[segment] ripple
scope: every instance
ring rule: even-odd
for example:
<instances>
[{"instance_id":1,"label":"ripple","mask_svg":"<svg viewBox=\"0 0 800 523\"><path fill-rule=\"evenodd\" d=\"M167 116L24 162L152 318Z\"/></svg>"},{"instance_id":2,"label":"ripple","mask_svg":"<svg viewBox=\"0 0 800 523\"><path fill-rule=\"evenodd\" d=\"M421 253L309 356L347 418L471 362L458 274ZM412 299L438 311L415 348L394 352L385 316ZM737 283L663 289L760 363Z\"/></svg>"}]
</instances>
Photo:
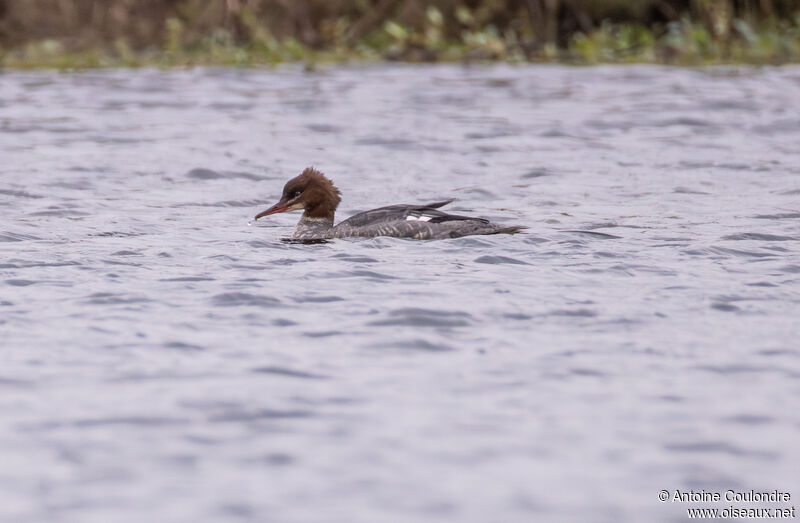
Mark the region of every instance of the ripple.
<instances>
[{"instance_id":1,"label":"ripple","mask_svg":"<svg viewBox=\"0 0 800 523\"><path fill-rule=\"evenodd\" d=\"M113 425L130 425L140 427L156 427L174 425L184 425L189 421L185 418L145 416L128 416L126 417L111 417L88 419L80 419L69 423L69 425L77 427L93 427Z\"/></svg>"},{"instance_id":2,"label":"ripple","mask_svg":"<svg viewBox=\"0 0 800 523\"><path fill-rule=\"evenodd\" d=\"M219 102L212 102L207 105L208 108L219 111L224 113L230 111L248 111L253 109L253 104L249 103L220 102Z\"/></svg>"},{"instance_id":3,"label":"ripple","mask_svg":"<svg viewBox=\"0 0 800 523\"><path fill-rule=\"evenodd\" d=\"M177 277L161 279L158 281L169 282L189 282L210 281L216 281L216 278L206 277L192 277L188 276L186 277Z\"/></svg>"},{"instance_id":4,"label":"ripple","mask_svg":"<svg viewBox=\"0 0 800 523\"><path fill-rule=\"evenodd\" d=\"M623 237L619 236L600 232L593 231L579 230L564 230L563 232L578 234L597 239L620 239Z\"/></svg>"},{"instance_id":5,"label":"ripple","mask_svg":"<svg viewBox=\"0 0 800 523\"><path fill-rule=\"evenodd\" d=\"M212 302L215 306L221 306L225 307L232 306L246 306L269 307L275 307L281 304L280 300L269 296L257 295L239 292L229 292L215 295L211 298Z\"/></svg>"},{"instance_id":6,"label":"ripple","mask_svg":"<svg viewBox=\"0 0 800 523\"><path fill-rule=\"evenodd\" d=\"M92 294L86 297L87 299L86 303L98 305L109 305L124 304L143 303L151 301L150 299L141 296L118 294L102 292Z\"/></svg>"},{"instance_id":7,"label":"ripple","mask_svg":"<svg viewBox=\"0 0 800 523\"><path fill-rule=\"evenodd\" d=\"M241 521L252 520L257 520L257 510L249 504L243 503L222 503L214 510L217 514L227 520L234 518Z\"/></svg>"},{"instance_id":8,"label":"ripple","mask_svg":"<svg viewBox=\"0 0 800 523\"><path fill-rule=\"evenodd\" d=\"M767 349L759 351L758 350L758 354L769 357L781 357L783 356L796 357L800 358L800 350L792 348L793 349L787 349L779 348L777 349Z\"/></svg>"},{"instance_id":9,"label":"ripple","mask_svg":"<svg viewBox=\"0 0 800 523\"><path fill-rule=\"evenodd\" d=\"M207 180L226 179L241 178L255 181L259 181L267 179L266 177L256 175L244 172L216 171L205 168L194 168L185 174L186 177L197 180Z\"/></svg>"},{"instance_id":10,"label":"ripple","mask_svg":"<svg viewBox=\"0 0 800 523\"><path fill-rule=\"evenodd\" d=\"M540 168L542 169L533 169L528 171L521 175L522 178L530 179L531 178L537 178L556 175L556 173L548 169Z\"/></svg>"},{"instance_id":11,"label":"ripple","mask_svg":"<svg viewBox=\"0 0 800 523\"><path fill-rule=\"evenodd\" d=\"M26 388L32 386L33 382L27 380L23 380L14 378L9 378L0 376L0 387L21 387Z\"/></svg>"},{"instance_id":12,"label":"ripple","mask_svg":"<svg viewBox=\"0 0 800 523\"><path fill-rule=\"evenodd\" d=\"M29 216L42 216L65 217L83 217L88 216L91 214L81 211L76 211L73 209L51 209L53 210L40 211L29 213Z\"/></svg>"},{"instance_id":13,"label":"ripple","mask_svg":"<svg viewBox=\"0 0 800 523\"><path fill-rule=\"evenodd\" d=\"M459 250L464 247L474 249L491 247L495 244L490 240L485 237L481 238L477 236L465 236L458 238L450 239L447 243L457 246Z\"/></svg>"},{"instance_id":14,"label":"ripple","mask_svg":"<svg viewBox=\"0 0 800 523\"><path fill-rule=\"evenodd\" d=\"M472 260L477 263L490 264L506 264L527 265L531 265L528 263L511 257L496 255L485 255Z\"/></svg>"},{"instance_id":15,"label":"ripple","mask_svg":"<svg viewBox=\"0 0 800 523\"><path fill-rule=\"evenodd\" d=\"M37 281L18 279L10 279L5 281L6 284L13 286L21 287L33 285L40 282Z\"/></svg>"},{"instance_id":16,"label":"ripple","mask_svg":"<svg viewBox=\"0 0 800 523\"><path fill-rule=\"evenodd\" d=\"M89 180L84 178L85 179L77 179L55 182L48 185L51 187L56 187L69 189L83 191L89 190L94 187Z\"/></svg>"},{"instance_id":17,"label":"ripple","mask_svg":"<svg viewBox=\"0 0 800 523\"><path fill-rule=\"evenodd\" d=\"M773 257L777 256L773 253L769 253L750 251L733 249L718 247L711 247L707 250L712 253L725 254L731 255L739 257L754 258L761 258Z\"/></svg>"},{"instance_id":18,"label":"ripple","mask_svg":"<svg viewBox=\"0 0 800 523\"><path fill-rule=\"evenodd\" d=\"M399 325L425 327L459 327L469 325L471 317L468 313L457 311L447 311L418 308L402 308L388 312L390 318L369 322L368 325L382 326Z\"/></svg>"},{"instance_id":19,"label":"ripple","mask_svg":"<svg viewBox=\"0 0 800 523\"><path fill-rule=\"evenodd\" d=\"M720 454L736 456L752 456L762 458L775 458L778 454L771 451L763 451L749 450L721 441L702 441L698 442L678 443L664 444L665 450L673 452L699 454L711 454L715 453Z\"/></svg>"},{"instance_id":20,"label":"ripple","mask_svg":"<svg viewBox=\"0 0 800 523\"><path fill-rule=\"evenodd\" d=\"M245 207L251 207L273 203L271 200L261 199L252 199L248 200L229 200L214 202L212 203L198 202L180 203L172 206L176 208L187 207L232 207L236 208Z\"/></svg>"},{"instance_id":21,"label":"ripple","mask_svg":"<svg viewBox=\"0 0 800 523\"><path fill-rule=\"evenodd\" d=\"M640 125L640 121L628 120L611 120L592 119L584 121L584 125L587 127L602 130L616 130L627 131Z\"/></svg>"},{"instance_id":22,"label":"ripple","mask_svg":"<svg viewBox=\"0 0 800 523\"><path fill-rule=\"evenodd\" d=\"M704 195L709 195L710 193L704 191L700 191L692 189L685 187L676 187L673 191L673 193L677 194L681 194Z\"/></svg>"},{"instance_id":23,"label":"ripple","mask_svg":"<svg viewBox=\"0 0 800 523\"><path fill-rule=\"evenodd\" d=\"M324 338L336 336L343 334L341 331L335 330L327 330L323 331L308 331L302 332L302 335L311 338Z\"/></svg>"},{"instance_id":24,"label":"ripple","mask_svg":"<svg viewBox=\"0 0 800 523\"><path fill-rule=\"evenodd\" d=\"M584 318L596 317L597 313L591 310L587 309L556 309L549 312L548 311L548 315L555 316L586 317Z\"/></svg>"},{"instance_id":25,"label":"ripple","mask_svg":"<svg viewBox=\"0 0 800 523\"><path fill-rule=\"evenodd\" d=\"M178 350L183 351L192 351L190 352L198 351L202 351L206 348L195 344L176 341L171 342L164 343L165 348Z\"/></svg>"},{"instance_id":26,"label":"ripple","mask_svg":"<svg viewBox=\"0 0 800 523\"><path fill-rule=\"evenodd\" d=\"M773 423L776 421L774 417L757 414L738 414L740 415L730 416L722 419L724 421L736 424L751 426L759 426Z\"/></svg>"},{"instance_id":27,"label":"ripple","mask_svg":"<svg viewBox=\"0 0 800 523\"><path fill-rule=\"evenodd\" d=\"M495 138L499 138L516 136L521 135L519 131L511 129L506 129L502 128L486 132L469 132L464 134L464 138L471 140L481 140Z\"/></svg>"},{"instance_id":28,"label":"ripple","mask_svg":"<svg viewBox=\"0 0 800 523\"><path fill-rule=\"evenodd\" d=\"M756 215L752 218L759 219L779 220L786 219L800 219L800 212L793 212L791 213L768 214L766 215Z\"/></svg>"},{"instance_id":29,"label":"ripple","mask_svg":"<svg viewBox=\"0 0 800 523\"><path fill-rule=\"evenodd\" d=\"M685 117L675 117L651 122L651 126L658 127L684 126L693 127L711 127L716 125L711 122L697 118Z\"/></svg>"},{"instance_id":30,"label":"ripple","mask_svg":"<svg viewBox=\"0 0 800 523\"><path fill-rule=\"evenodd\" d=\"M43 195L32 194L25 191L11 190L4 189L0 189L0 194L17 197L19 198L38 199L43 198Z\"/></svg>"},{"instance_id":31,"label":"ripple","mask_svg":"<svg viewBox=\"0 0 800 523\"><path fill-rule=\"evenodd\" d=\"M400 137L392 137L370 136L355 140L355 144L360 145L379 146L395 150L409 150L419 148L420 145L414 140Z\"/></svg>"},{"instance_id":32,"label":"ripple","mask_svg":"<svg viewBox=\"0 0 800 523\"><path fill-rule=\"evenodd\" d=\"M297 419L308 418L314 416L314 412L303 410L288 410L266 409L251 411L237 411L210 416L208 419L211 422L236 422L265 420Z\"/></svg>"},{"instance_id":33,"label":"ripple","mask_svg":"<svg viewBox=\"0 0 800 523\"><path fill-rule=\"evenodd\" d=\"M323 277L336 278L365 278L375 280L380 280L385 281L398 279L397 277L372 271L362 270L353 270L344 272L328 273Z\"/></svg>"},{"instance_id":34,"label":"ripple","mask_svg":"<svg viewBox=\"0 0 800 523\"><path fill-rule=\"evenodd\" d=\"M783 372L784 368L772 367L754 366L743 364L730 364L726 365L699 365L695 367L695 369L722 375L736 375L756 373L760 374L767 372Z\"/></svg>"},{"instance_id":35,"label":"ripple","mask_svg":"<svg viewBox=\"0 0 800 523\"><path fill-rule=\"evenodd\" d=\"M569 370L569 373L576 376L589 377L606 377L608 374L602 371L596 369L584 368L573 368Z\"/></svg>"},{"instance_id":36,"label":"ripple","mask_svg":"<svg viewBox=\"0 0 800 523\"><path fill-rule=\"evenodd\" d=\"M709 169L714 167L714 162L710 161L683 160L682 160L677 163L677 167L683 169Z\"/></svg>"},{"instance_id":37,"label":"ripple","mask_svg":"<svg viewBox=\"0 0 800 523\"><path fill-rule=\"evenodd\" d=\"M771 136L775 134L794 134L800 131L800 122L793 118L791 119L780 120L767 124L752 126L753 131L760 134Z\"/></svg>"},{"instance_id":38,"label":"ripple","mask_svg":"<svg viewBox=\"0 0 800 523\"><path fill-rule=\"evenodd\" d=\"M6 263L0 264L0 268L30 268L53 267L79 266L82 264L72 261L67 262L35 262L13 263Z\"/></svg>"},{"instance_id":39,"label":"ripple","mask_svg":"<svg viewBox=\"0 0 800 523\"><path fill-rule=\"evenodd\" d=\"M729 303L717 302L710 305L711 308L717 310L727 312L733 312L740 311L740 308L736 306Z\"/></svg>"},{"instance_id":40,"label":"ripple","mask_svg":"<svg viewBox=\"0 0 800 523\"><path fill-rule=\"evenodd\" d=\"M158 427L176 425L185 425L190 421L184 418L174 417L142 416L108 416L110 417L89 418L61 421L49 421L38 423L33 423L22 425L21 429L25 431L47 431L68 428L87 428L113 426Z\"/></svg>"},{"instance_id":41,"label":"ripple","mask_svg":"<svg viewBox=\"0 0 800 523\"><path fill-rule=\"evenodd\" d=\"M328 303L333 302L344 301L344 298L337 296L324 296L308 295L306 296L300 296L293 298L295 302L302 303Z\"/></svg>"},{"instance_id":42,"label":"ripple","mask_svg":"<svg viewBox=\"0 0 800 523\"><path fill-rule=\"evenodd\" d=\"M731 240L738 241L745 240L768 241L795 241L799 239L797 237L777 235L762 233L741 233L739 234L729 235L722 238L724 240Z\"/></svg>"},{"instance_id":43,"label":"ripple","mask_svg":"<svg viewBox=\"0 0 800 523\"><path fill-rule=\"evenodd\" d=\"M323 123L314 123L310 124L306 124L306 128L314 132L321 133L339 133L342 131L342 127L335 125Z\"/></svg>"},{"instance_id":44,"label":"ripple","mask_svg":"<svg viewBox=\"0 0 800 523\"><path fill-rule=\"evenodd\" d=\"M379 261L376 259L371 257L360 255L353 255L345 253L342 253L331 256L334 258L354 263L376 263Z\"/></svg>"},{"instance_id":45,"label":"ripple","mask_svg":"<svg viewBox=\"0 0 800 523\"><path fill-rule=\"evenodd\" d=\"M6 231L0 233L0 242L19 242L29 240L40 240L41 238L31 235Z\"/></svg>"},{"instance_id":46,"label":"ripple","mask_svg":"<svg viewBox=\"0 0 800 523\"><path fill-rule=\"evenodd\" d=\"M274 366L267 366L263 367L259 367L251 369L251 372L263 374L269 374L287 377L305 379L318 380L329 379L330 377L322 374L318 374Z\"/></svg>"},{"instance_id":47,"label":"ripple","mask_svg":"<svg viewBox=\"0 0 800 523\"><path fill-rule=\"evenodd\" d=\"M142 236L144 233L123 232L119 231L106 231L108 232L103 232L92 234L89 236L98 237L103 237L122 238Z\"/></svg>"},{"instance_id":48,"label":"ripple","mask_svg":"<svg viewBox=\"0 0 800 523\"><path fill-rule=\"evenodd\" d=\"M135 267L142 267L143 265L142 263L132 262L127 262L112 260L103 259L102 262L106 265L122 266Z\"/></svg>"},{"instance_id":49,"label":"ripple","mask_svg":"<svg viewBox=\"0 0 800 523\"><path fill-rule=\"evenodd\" d=\"M272 466L282 466L289 465L295 462L296 460L293 456L283 453L270 453L263 456L260 460L262 462Z\"/></svg>"},{"instance_id":50,"label":"ripple","mask_svg":"<svg viewBox=\"0 0 800 523\"><path fill-rule=\"evenodd\" d=\"M449 345L442 343L436 343L421 339L412 339L410 340L401 340L391 341L371 345L371 347L379 349L397 349L430 352L447 352L455 350L454 348Z\"/></svg>"}]
</instances>

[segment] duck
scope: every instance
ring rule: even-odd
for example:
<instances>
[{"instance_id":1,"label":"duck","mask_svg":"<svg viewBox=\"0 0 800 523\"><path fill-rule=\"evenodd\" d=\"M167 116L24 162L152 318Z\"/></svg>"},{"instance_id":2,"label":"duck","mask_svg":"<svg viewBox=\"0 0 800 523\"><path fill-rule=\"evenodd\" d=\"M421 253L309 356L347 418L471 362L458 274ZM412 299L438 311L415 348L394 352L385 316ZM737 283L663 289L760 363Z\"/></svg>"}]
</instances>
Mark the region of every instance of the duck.
<instances>
[{"instance_id":1,"label":"duck","mask_svg":"<svg viewBox=\"0 0 800 523\"><path fill-rule=\"evenodd\" d=\"M279 202L255 216L255 220L274 214L302 210L302 215L292 235L290 240L324 240L353 237L376 237L383 236L424 240L455 238L472 235L514 234L528 228L520 225L501 225L482 218L449 214L438 209L454 201L448 200L416 205L398 204L377 208L356 214L334 225L335 212L341 200L341 193L332 180L313 167L308 167L285 184Z\"/></svg>"}]
</instances>

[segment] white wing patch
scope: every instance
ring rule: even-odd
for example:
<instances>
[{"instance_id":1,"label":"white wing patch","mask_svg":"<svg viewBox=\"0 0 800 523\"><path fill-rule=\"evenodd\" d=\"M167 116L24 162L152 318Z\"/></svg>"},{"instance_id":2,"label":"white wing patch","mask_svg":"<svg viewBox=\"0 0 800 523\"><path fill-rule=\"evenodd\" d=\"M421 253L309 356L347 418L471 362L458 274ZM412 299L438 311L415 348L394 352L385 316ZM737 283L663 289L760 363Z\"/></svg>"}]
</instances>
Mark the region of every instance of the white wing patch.
<instances>
[{"instance_id":1,"label":"white wing patch","mask_svg":"<svg viewBox=\"0 0 800 523\"><path fill-rule=\"evenodd\" d=\"M433 218L432 216L420 215L409 214L406 218L406 221L422 221L426 222L431 220Z\"/></svg>"}]
</instances>

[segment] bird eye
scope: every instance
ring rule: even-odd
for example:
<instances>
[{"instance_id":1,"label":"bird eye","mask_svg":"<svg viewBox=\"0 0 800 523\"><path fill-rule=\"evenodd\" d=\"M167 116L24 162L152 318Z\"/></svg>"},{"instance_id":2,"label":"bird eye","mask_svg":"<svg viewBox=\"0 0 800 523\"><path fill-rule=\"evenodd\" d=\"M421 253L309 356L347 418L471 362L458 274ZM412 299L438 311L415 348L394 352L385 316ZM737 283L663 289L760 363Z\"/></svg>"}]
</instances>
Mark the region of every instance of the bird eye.
<instances>
[{"instance_id":1,"label":"bird eye","mask_svg":"<svg viewBox=\"0 0 800 523\"><path fill-rule=\"evenodd\" d=\"M294 190L296 191L291 192L289 196L290 196L290 199L292 199L296 198L301 195L302 191L298 190Z\"/></svg>"}]
</instances>

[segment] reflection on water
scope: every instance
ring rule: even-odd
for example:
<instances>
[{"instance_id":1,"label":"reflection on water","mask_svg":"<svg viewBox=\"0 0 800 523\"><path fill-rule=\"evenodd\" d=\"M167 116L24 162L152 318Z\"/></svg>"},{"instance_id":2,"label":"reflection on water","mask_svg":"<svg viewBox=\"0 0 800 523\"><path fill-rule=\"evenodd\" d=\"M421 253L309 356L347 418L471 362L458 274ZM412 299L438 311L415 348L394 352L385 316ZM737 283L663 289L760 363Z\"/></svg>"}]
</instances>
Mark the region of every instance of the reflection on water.
<instances>
[{"instance_id":1,"label":"reflection on water","mask_svg":"<svg viewBox=\"0 0 800 523\"><path fill-rule=\"evenodd\" d=\"M685 508L657 502L659 489L796 489L800 336L800 188L798 68L682 70L647 66L590 68L535 67L378 66L335 67L311 75L295 69L2 73L0 85L0 319L2 424L0 510L3 521L499 521L679 521ZM424 242L387 238L339 240L314 244L287 242L298 215L277 215L252 224L260 207L275 200L286 181L311 164L328 173L344 193L338 220L372 207L456 198L451 211L531 226L526 234Z\"/></svg>"}]
</instances>

